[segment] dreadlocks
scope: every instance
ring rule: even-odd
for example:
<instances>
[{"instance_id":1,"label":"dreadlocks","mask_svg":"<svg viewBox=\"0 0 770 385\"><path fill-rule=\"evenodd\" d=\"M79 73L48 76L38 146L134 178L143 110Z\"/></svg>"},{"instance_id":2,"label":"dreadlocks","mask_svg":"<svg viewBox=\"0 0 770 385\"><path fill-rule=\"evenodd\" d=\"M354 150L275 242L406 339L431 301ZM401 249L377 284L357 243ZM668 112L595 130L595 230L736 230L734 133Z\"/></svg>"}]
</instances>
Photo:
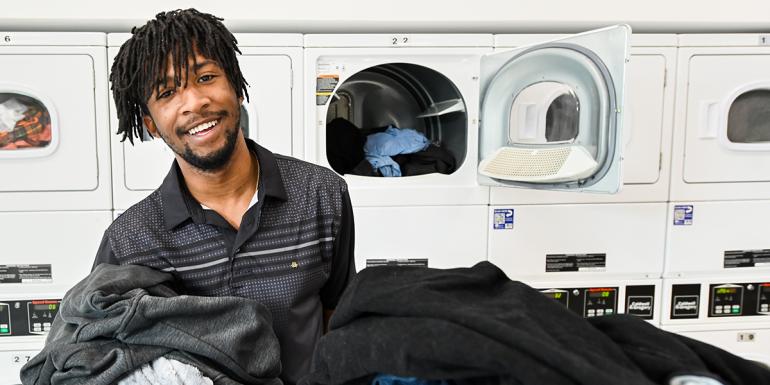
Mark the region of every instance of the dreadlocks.
<instances>
[{"instance_id":1,"label":"dreadlocks","mask_svg":"<svg viewBox=\"0 0 770 385\"><path fill-rule=\"evenodd\" d=\"M178 87L182 86L182 74L187 74L189 66L188 60L195 57L195 51L209 59L215 60L224 71L237 96L244 97L248 100L247 83L243 77L237 59L236 52L240 54L235 37L220 23L223 19L192 9L161 12L140 28L133 27L132 32L133 36L121 46L112 66L110 79L119 122L117 134L123 134L122 142L128 139L133 145L133 138L138 137L143 141L143 116L149 114L147 102L154 91L159 91L168 70L170 56L174 72L174 84Z\"/></svg>"}]
</instances>

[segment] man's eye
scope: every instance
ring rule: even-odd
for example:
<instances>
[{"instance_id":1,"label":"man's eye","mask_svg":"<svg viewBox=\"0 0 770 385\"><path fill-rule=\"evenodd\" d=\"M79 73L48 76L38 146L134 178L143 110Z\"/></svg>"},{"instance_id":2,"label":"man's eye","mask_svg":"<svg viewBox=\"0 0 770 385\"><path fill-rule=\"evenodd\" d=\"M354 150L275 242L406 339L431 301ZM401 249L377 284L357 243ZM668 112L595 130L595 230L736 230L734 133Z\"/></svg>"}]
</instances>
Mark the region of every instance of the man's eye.
<instances>
[{"instance_id":1,"label":"man's eye","mask_svg":"<svg viewBox=\"0 0 770 385\"><path fill-rule=\"evenodd\" d=\"M215 78L215 75L204 75L199 78L199 82L207 82Z\"/></svg>"},{"instance_id":2,"label":"man's eye","mask_svg":"<svg viewBox=\"0 0 770 385\"><path fill-rule=\"evenodd\" d=\"M172 95L173 94L173 90L167 90L158 94L157 99L161 99L166 98Z\"/></svg>"}]
</instances>

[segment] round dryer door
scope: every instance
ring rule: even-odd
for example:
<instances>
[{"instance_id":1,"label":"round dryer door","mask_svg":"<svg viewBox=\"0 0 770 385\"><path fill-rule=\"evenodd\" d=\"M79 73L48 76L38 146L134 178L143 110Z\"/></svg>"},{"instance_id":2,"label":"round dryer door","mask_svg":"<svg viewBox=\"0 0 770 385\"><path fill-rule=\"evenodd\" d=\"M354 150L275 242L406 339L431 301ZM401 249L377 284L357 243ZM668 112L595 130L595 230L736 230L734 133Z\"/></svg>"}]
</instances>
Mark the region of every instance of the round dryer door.
<instances>
[{"instance_id":1,"label":"round dryer door","mask_svg":"<svg viewBox=\"0 0 770 385\"><path fill-rule=\"evenodd\" d=\"M479 158L479 182L486 185L613 193L618 191L622 182L620 175L622 118L625 70L628 61L630 30L629 26L614 26L553 41L484 56L481 65L481 91L482 95Z\"/></svg>"},{"instance_id":2,"label":"round dryer door","mask_svg":"<svg viewBox=\"0 0 770 385\"><path fill-rule=\"evenodd\" d=\"M59 136L58 127L56 123L57 115L52 104L36 93L15 87L10 88L0 86L0 158L43 157L53 152L57 147Z\"/></svg>"}]
</instances>

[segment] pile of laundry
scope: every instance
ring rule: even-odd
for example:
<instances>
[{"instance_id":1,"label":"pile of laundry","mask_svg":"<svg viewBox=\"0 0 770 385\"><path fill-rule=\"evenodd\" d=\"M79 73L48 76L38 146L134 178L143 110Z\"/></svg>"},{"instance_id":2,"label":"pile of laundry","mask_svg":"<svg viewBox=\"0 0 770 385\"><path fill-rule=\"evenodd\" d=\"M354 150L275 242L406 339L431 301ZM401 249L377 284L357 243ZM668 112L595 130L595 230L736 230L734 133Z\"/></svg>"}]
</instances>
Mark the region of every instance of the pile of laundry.
<instances>
[{"instance_id":1,"label":"pile of laundry","mask_svg":"<svg viewBox=\"0 0 770 385\"><path fill-rule=\"evenodd\" d=\"M75 385L143 385L147 384L188 385L283 384L278 377L281 371L279 342L272 328L272 317L266 307L253 300L234 297L206 297L178 295L172 275L143 266L133 265L120 266L101 264L87 277L67 292L47 337L44 349L21 368L21 380L24 385L70 384Z\"/></svg>"},{"instance_id":2,"label":"pile of laundry","mask_svg":"<svg viewBox=\"0 0 770 385\"><path fill-rule=\"evenodd\" d=\"M445 149L433 143L421 133L413 129L395 127L391 125L381 128L362 130L346 119L337 118L327 124L327 157L333 169L340 174L349 174L369 176L395 177L421 175L432 173L450 174L456 170L456 159ZM373 133L365 135L366 131Z\"/></svg>"},{"instance_id":3,"label":"pile of laundry","mask_svg":"<svg viewBox=\"0 0 770 385\"><path fill-rule=\"evenodd\" d=\"M299 385L345 384L388 385L655 385L749 385L770 384L770 370L712 346L658 329L633 315L613 315L584 319L526 284L510 280L499 268L486 261L473 267L444 270L418 267L385 266L366 268L355 277L343 295L330 322L330 330L316 346L311 372L300 380ZM66 294L42 352L21 368L22 384L150 385L214 385L257 384L280 385L280 350L268 309L253 300L233 297L202 297L178 295L172 275L142 266L102 264Z\"/></svg>"},{"instance_id":4,"label":"pile of laundry","mask_svg":"<svg viewBox=\"0 0 770 385\"><path fill-rule=\"evenodd\" d=\"M312 373L301 380L300 385L332 384L433 385L463 384L581 385L745 385L770 384L770 370L707 344L661 330L632 315L613 315L585 319L525 284L508 279L500 269L488 262L482 262L473 267L443 270L426 268L386 266L367 268L358 274L344 293L330 322L330 330L321 340L315 351Z\"/></svg>"},{"instance_id":5,"label":"pile of laundry","mask_svg":"<svg viewBox=\"0 0 770 385\"><path fill-rule=\"evenodd\" d=\"M0 103L0 150L10 150L33 147L43 147L49 144L51 140L51 124L49 112L36 103L24 100L20 101L15 98L10 98Z\"/></svg>"}]
</instances>

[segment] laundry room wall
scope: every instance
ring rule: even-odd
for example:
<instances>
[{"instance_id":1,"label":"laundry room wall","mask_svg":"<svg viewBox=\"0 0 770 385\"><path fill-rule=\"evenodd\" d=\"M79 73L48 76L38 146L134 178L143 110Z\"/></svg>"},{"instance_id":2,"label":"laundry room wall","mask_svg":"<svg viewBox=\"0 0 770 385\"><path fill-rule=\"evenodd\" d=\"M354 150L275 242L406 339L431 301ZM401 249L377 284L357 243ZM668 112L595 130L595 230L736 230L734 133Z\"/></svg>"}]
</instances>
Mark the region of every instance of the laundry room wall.
<instances>
[{"instance_id":1,"label":"laundry room wall","mask_svg":"<svg viewBox=\"0 0 770 385\"><path fill-rule=\"evenodd\" d=\"M304 0L282 1L169 1L137 0L120 2L114 1L76 0L66 1L45 0L41 1L4 1L0 13L0 30L33 31L67 30L121 32L143 22L159 11L177 8L195 7L225 18L228 25L234 32L298 32L302 33L379 32L574 32L614 23L628 23L638 32L760 32L770 30L770 2L761 0L735 0L727 4L713 0L698 1L686 0L611 1L607 0L583 1L559 0L546 1L486 0L440 0L424 1L404 0L370 1L341 0L333 1Z\"/></svg>"}]
</instances>

